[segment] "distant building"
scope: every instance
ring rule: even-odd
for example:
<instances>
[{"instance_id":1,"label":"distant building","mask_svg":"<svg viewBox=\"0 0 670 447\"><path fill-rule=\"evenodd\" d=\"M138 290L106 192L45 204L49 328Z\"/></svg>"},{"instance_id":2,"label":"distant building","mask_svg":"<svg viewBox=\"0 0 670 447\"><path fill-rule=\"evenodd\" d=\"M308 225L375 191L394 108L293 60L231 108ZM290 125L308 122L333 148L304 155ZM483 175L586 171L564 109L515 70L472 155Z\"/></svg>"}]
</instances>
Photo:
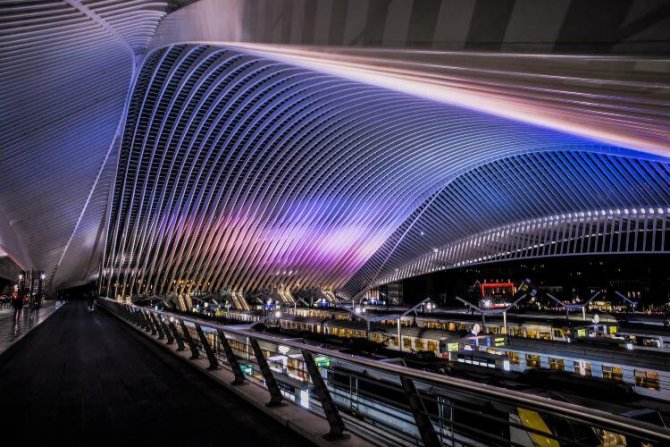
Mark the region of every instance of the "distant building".
<instances>
[{"instance_id":1,"label":"distant building","mask_svg":"<svg viewBox=\"0 0 670 447\"><path fill-rule=\"evenodd\" d=\"M380 296L383 301L384 297L389 305L399 305L404 303L403 290L403 284L401 280L396 282L390 283L379 287Z\"/></svg>"}]
</instances>

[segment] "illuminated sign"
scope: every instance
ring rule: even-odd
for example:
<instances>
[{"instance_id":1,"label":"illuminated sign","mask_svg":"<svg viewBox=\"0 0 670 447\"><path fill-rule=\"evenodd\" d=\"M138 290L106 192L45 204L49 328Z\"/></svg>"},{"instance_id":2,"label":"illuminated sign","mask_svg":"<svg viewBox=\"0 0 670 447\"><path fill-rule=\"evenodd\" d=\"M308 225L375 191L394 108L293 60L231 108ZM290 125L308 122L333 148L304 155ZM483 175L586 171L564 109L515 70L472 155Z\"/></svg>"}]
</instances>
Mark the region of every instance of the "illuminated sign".
<instances>
[{"instance_id":1,"label":"illuminated sign","mask_svg":"<svg viewBox=\"0 0 670 447\"><path fill-rule=\"evenodd\" d=\"M514 283L508 282L495 282L493 283L485 283L481 284L480 289L481 287L481 293L482 297L486 297L486 289L506 289L510 290L512 296L516 293L516 288Z\"/></svg>"},{"instance_id":2,"label":"illuminated sign","mask_svg":"<svg viewBox=\"0 0 670 447\"><path fill-rule=\"evenodd\" d=\"M314 358L314 361L317 366L321 368L329 368L331 363L330 359L328 357L324 356L318 356Z\"/></svg>"},{"instance_id":3,"label":"illuminated sign","mask_svg":"<svg viewBox=\"0 0 670 447\"><path fill-rule=\"evenodd\" d=\"M240 368L244 375L247 376L253 376L254 372L254 365L251 363L243 363L245 364L240 364Z\"/></svg>"}]
</instances>

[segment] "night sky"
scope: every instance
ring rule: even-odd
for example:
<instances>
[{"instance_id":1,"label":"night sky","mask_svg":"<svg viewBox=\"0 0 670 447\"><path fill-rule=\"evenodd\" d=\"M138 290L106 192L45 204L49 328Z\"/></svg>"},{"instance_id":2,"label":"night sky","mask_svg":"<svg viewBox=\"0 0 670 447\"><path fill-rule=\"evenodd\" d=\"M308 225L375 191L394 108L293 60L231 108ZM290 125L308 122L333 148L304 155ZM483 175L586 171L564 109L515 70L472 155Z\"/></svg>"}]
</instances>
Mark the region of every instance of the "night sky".
<instances>
[{"instance_id":1,"label":"night sky","mask_svg":"<svg viewBox=\"0 0 670 447\"><path fill-rule=\"evenodd\" d=\"M563 257L534 260L515 261L437 272L403 281L403 295L406 303L413 303L429 297L439 303L450 305L457 305L454 295L465 297L467 290L476 280L483 281L511 280L517 284L528 277L538 286L562 286L561 300L572 298L573 291L583 296L592 288L602 288L615 289L623 293L630 291L640 291L642 304L661 303L670 301L670 258L666 255L626 255L624 256L581 256Z\"/></svg>"}]
</instances>

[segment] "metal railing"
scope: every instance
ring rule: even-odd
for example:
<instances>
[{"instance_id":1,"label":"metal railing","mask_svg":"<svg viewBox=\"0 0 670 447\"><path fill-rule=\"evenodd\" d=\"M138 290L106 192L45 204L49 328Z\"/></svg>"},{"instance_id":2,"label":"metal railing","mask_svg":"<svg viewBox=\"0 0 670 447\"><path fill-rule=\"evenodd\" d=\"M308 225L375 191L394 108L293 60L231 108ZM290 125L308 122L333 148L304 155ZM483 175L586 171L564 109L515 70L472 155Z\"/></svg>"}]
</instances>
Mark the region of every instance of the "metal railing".
<instances>
[{"instance_id":1,"label":"metal railing","mask_svg":"<svg viewBox=\"0 0 670 447\"><path fill-rule=\"evenodd\" d=\"M305 408L327 419L331 430L323 436L336 439L349 430L365 436L368 431L386 437L386 443L429 446L509 445L526 447L539 446L593 446L670 445L670 430L661 426L555 400L425 371L409 368L396 364L341 352L294 339L287 339L206 321L193 317L177 315L100 298L99 305L124 320L139 327L169 344L175 344L178 351L189 349L192 359L206 357L212 370L226 364L235 375L234 385L251 381L263 385L269 392L269 407L288 401Z\"/></svg>"}]
</instances>

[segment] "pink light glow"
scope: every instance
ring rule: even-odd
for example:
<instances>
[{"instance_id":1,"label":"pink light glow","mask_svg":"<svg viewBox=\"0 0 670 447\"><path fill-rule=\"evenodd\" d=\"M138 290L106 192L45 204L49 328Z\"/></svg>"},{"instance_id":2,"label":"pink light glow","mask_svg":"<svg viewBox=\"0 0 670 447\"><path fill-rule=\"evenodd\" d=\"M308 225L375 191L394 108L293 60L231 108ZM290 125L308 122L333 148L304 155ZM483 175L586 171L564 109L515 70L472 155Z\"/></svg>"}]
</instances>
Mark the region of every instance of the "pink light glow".
<instances>
[{"instance_id":1,"label":"pink light glow","mask_svg":"<svg viewBox=\"0 0 670 447\"><path fill-rule=\"evenodd\" d=\"M663 156L670 156L670 138L666 122L650 123L641 119L633 124L624 126L616 114L599 111L599 107L592 106L586 99L556 105L540 97L523 97L509 92L504 80L498 81L494 73L492 84L485 88L469 81L467 72L458 77L440 75L433 64L406 64L394 63L387 58L376 60L370 57L354 56L316 48L292 47L281 45L267 45L235 42L233 46L292 64L359 82L365 83L502 117L520 121L600 141L604 143L636 149ZM552 88L546 94L558 96L565 93L561 85L571 79L554 75ZM398 51L400 58L404 51Z\"/></svg>"}]
</instances>

